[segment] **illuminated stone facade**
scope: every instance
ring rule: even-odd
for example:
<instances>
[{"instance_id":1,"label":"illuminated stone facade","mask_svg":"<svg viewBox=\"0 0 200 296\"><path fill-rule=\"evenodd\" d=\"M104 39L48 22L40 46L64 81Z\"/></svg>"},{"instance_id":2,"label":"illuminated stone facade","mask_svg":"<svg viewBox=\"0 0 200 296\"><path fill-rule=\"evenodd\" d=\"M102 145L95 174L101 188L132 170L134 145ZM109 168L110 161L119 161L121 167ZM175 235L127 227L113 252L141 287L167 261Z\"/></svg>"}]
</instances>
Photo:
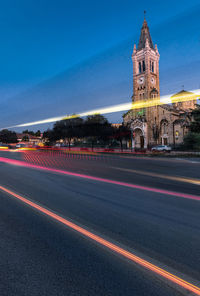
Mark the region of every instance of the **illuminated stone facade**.
<instances>
[{"instance_id":1,"label":"illuminated stone facade","mask_svg":"<svg viewBox=\"0 0 200 296\"><path fill-rule=\"evenodd\" d=\"M154 145L161 144L170 145L174 146L183 142L183 136L187 133L191 118L191 112L195 107L195 101L189 101L187 102L177 103L170 105L155 106L142 109L132 110L128 111L123 117L124 123L130 126L133 135L132 144L132 148L149 148ZM138 45L138 47L134 46L132 57L133 65L133 93L132 100L133 102L153 100L160 96L159 77L159 60L160 56L156 44L154 47L146 20L145 18L144 20ZM192 94L183 90L171 97L191 95Z\"/></svg>"}]
</instances>

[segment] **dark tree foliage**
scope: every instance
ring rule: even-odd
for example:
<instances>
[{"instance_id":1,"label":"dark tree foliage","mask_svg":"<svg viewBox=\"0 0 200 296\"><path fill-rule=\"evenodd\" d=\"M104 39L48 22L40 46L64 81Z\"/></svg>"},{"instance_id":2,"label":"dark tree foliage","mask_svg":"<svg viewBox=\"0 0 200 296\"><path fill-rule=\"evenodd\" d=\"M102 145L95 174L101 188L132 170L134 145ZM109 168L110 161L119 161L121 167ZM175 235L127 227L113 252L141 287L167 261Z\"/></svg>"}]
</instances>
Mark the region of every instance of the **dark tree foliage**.
<instances>
[{"instance_id":1,"label":"dark tree foliage","mask_svg":"<svg viewBox=\"0 0 200 296\"><path fill-rule=\"evenodd\" d=\"M33 131L25 130L21 133L26 134L28 134L34 136L35 135Z\"/></svg>"},{"instance_id":2,"label":"dark tree foliage","mask_svg":"<svg viewBox=\"0 0 200 296\"><path fill-rule=\"evenodd\" d=\"M28 135L24 135L26 136L23 136L22 141L27 141L28 143L29 139Z\"/></svg>"},{"instance_id":3,"label":"dark tree foliage","mask_svg":"<svg viewBox=\"0 0 200 296\"><path fill-rule=\"evenodd\" d=\"M120 128L114 127L113 130L114 133L113 134L114 139L115 139L120 142L120 145L122 151L123 149L123 143L122 145L123 140L129 140L131 136L131 132L129 128L126 126L122 124L122 125L118 127Z\"/></svg>"},{"instance_id":4,"label":"dark tree foliage","mask_svg":"<svg viewBox=\"0 0 200 296\"><path fill-rule=\"evenodd\" d=\"M28 134L33 136L40 137L41 133L41 132L39 129L37 132L29 131L28 128L26 131L25 129L22 133L24 134Z\"/></svg>"},{"instance_id":5,"label":"dark tree foliage","mask_svg":"<svg viewBox=\"0 0 200 296\"><path fill-rule=\"evenodd\" d=\"M200 133L194 133L190 132L185 136L184 141L184 148L190 150L200 150Z\"/></svg>"},{"instance_id":6,"label":"dark tree foliage","mask_svg":"<svg viewBox=\"0 0 200 296\"><path fill-rule=\"evenodd\" d=\"M92 150L93 148L95 143L97 143L97 141L102 141L105 143L109 141L112 135L113 131L113 129L111 125L105 117L99 114L95 114L97 115L92 115L87 117L84 123L84 137L88 138L91 142L92 146Z\"/></svg>"},{"instance_id":7,"label":"dark tree foliage","mask_svg":"<svg viewBox=\"0 0 200 296\"><path fill-rule=\"evenodd\" d=\"M69 148L71 144L72 139L88 138L86 139L91 143L93 148L95 143L97 143L97 141L101 141L105 143L110 141L111 137L113 134L113 129L111 125L105 117L101 115L98 114L89 116L84 120L78 117L70 119L59 121L55 123L52 130L48 130L43 134L43 138L47 140L52 143L58 140L62 139L67 141Z\"/></svg>"},{"instance_id":8,"label":"dark tree foliage","mask_svg":"<svg viewBox=\"0 0 200 296\"><path fill-rule=\"evenodd\" d=\"M192 113L193 120L190 127L190 131L194 133L200 133L200 105L198 105L197 104L196 109L193 110Z\"/></svg>"},{"instance_id":9,"label":"dark tree foliage","mask_svg":"<svg viewBox=\"0 0 200 296\"><path fill-rule=\"evenodd\" d=\"M19 142L17 140L17 136L15 132L10 131L6 129L2 130L0 132L0 142L8 144L11 143L15 143Z\"/></svg>"},{"instance_id":10,"label":"dark tree foliage","mask_svg":"<svg viewBox=\"0 0 200 296\"><path fill-rule=\"evenodd\" d=\"M185 136L183 145L184 149L195 150L200 150L200 105L196 105L196 107L192 112L192 116L193 120L190 126L190 132Z\"/></svg>"},{"instance_id":11,"label":"dark tree foliage","mask_svg":"<svg viewBox=\"0 0 200 296\"><path fill-rule=\"evenodd\" d=\"M38 137L40 137L41 133L41 131L39 129L36 133L35 131L35 136Z\"/></svg>"},{"instance_id":12,"label":"dark tree foliage","mask_svg":"<svg viewBox=\"0 0 200 296\"><path fill-rule=\"evenodd\" d=\"M53 130L48 129L48 130L43 133L43 138L46 142L45 143L46 145L50 145L57 140L56 136Z\"/></svg>"},{"instance_id":13,"label":"dark tree foliage","mask_svg":"<svg viewBox=\"0 0 200 296\"><path fill-rule=\"evenodd\" d=\"M83 137L83 119L82 119L78 117L76 118L75 118L59 121L55 123L53 128L52 130L48 130L42 134L44 139L48 139L50 143L52 143L58 140L62 139L67 141L69 147L70 149L71 142L73 138L79 138Z\"/></svg>"}]
</instances>

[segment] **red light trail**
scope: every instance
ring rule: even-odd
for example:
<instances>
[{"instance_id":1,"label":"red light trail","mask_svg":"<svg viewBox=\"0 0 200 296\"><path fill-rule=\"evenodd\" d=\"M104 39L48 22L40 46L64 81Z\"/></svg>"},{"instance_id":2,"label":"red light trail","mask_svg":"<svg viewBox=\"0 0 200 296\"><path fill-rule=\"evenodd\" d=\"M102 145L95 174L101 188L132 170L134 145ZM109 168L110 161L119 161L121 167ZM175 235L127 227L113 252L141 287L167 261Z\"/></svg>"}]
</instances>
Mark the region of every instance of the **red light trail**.
<instances>
[{"instance_id":1,"label":"red light trail","mask_svg":"<svg viewBox=\"0 0 200 296\"><path fill-rule=\"evenodd\" d=\"M193 200L200 201L200 196L183 193L170 191L151 187L134 184L118 181L108 179L94 176L76 173L69 171L52 168L50 168L38 165L26 163L27 162L17 160L0 157L0 162L6 163L8 164L15 165L23 167L37 169L42 170L48 172L56 173L80 178L90 180L107 183L108 184L112 184L130 188L136 189L163 194L170 196L172 196L184 198Z\"/></svg>"}]
</instances>

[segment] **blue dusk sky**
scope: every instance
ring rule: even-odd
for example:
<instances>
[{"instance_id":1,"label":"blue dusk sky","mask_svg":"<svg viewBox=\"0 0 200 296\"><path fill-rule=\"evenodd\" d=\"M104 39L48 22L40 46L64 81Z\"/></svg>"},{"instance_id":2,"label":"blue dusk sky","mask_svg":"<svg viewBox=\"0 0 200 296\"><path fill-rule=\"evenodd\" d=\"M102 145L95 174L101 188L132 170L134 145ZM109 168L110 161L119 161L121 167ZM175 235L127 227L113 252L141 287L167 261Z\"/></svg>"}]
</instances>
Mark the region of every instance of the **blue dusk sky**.
<instances>
[{"instance_id":1,"label":"blue dusk sky","mask_svg":"<svg viewBox=\"0 0 200 296\"><path fill-rule=\"evenodd\" d=\"M138 43L141 28L144 16L143 10L147 10L146 17L153 42L158 45L160 56L160 85L161 95L178 92L183 88L189 90L200 88L200 0L141 1L127 0L92 0L7 0L0 2L0 38L1 42L0 51L0 128L22 123L66 114L77 113L92 109L121 103L130 102L132 93L132 65L131 56L134 43ZM122 122L121 112L108 116L112 122ZM51 125L29 127L35 131L37 128L45 129Z\"/></svg>"}]
</instances>

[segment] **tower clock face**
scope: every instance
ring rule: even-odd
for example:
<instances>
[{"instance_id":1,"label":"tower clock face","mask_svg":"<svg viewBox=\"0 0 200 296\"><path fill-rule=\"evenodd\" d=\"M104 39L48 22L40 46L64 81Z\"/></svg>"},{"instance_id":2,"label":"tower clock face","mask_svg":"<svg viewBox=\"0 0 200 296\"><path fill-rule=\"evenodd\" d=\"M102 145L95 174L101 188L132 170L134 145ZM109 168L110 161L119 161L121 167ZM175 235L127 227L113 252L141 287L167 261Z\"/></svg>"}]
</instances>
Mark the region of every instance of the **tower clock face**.
<instances>
[{"instance_id":1,"label":"tower clock face","mask_svg":"<svg viewBox=\"0 0 200 296\"><path fill-rule=\"evenodd\" d=\"M140 77L138 80L138 84L143 84L145 80L144 77Z\"/></svg>"},{"instance_id":2,"label":"tower clock face","mask_svg":"<svg viewBox=\"0 0 200 296\"><path fill-rule=\"evenodd\" d=\"M151 77L151 82L154 86L155 82L155 78L153 77Z\"/></svg>"}]
</instances>

